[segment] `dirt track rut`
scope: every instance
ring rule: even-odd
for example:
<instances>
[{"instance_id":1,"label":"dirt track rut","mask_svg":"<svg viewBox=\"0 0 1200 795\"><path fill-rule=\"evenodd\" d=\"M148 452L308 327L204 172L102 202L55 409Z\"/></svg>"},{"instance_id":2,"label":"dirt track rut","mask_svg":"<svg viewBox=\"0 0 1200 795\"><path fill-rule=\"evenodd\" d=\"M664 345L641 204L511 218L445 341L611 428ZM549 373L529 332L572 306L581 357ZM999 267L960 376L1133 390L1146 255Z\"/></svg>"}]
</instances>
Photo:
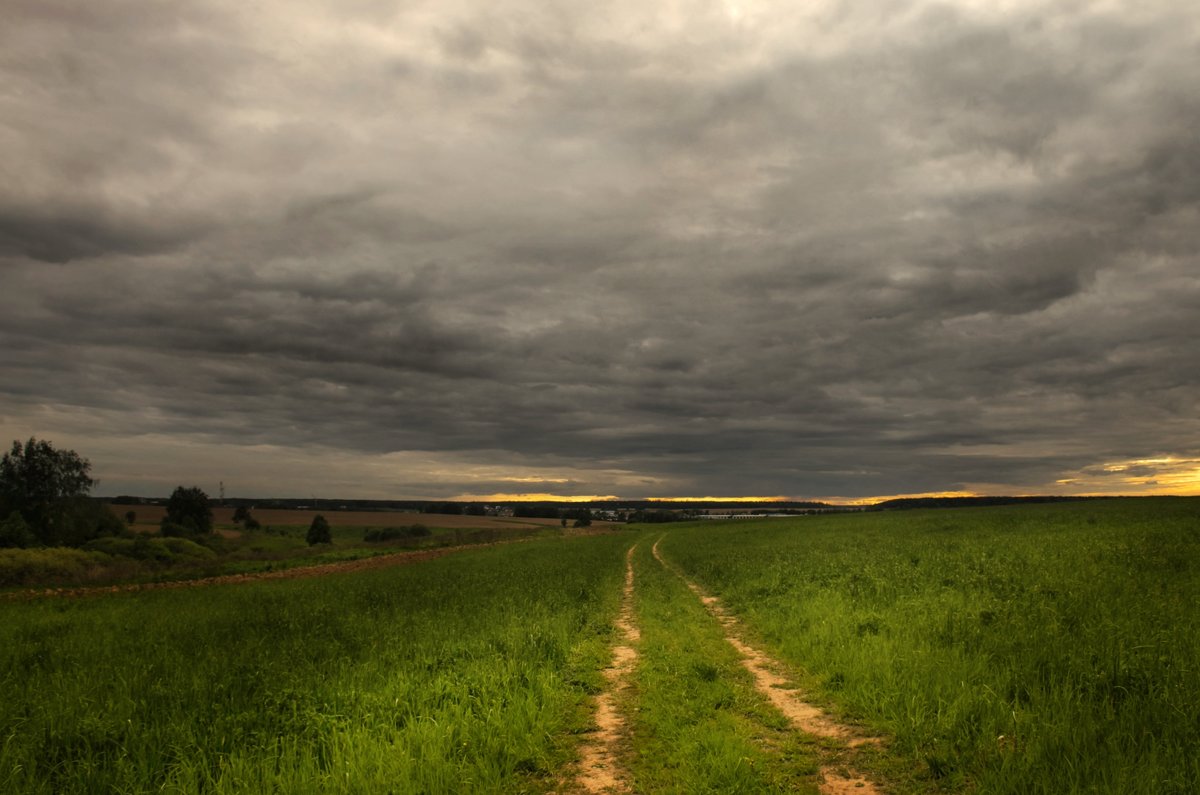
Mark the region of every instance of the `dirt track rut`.
<instances>
[{"instance_id":1,"label":"dirt track rut","mask_svg":"<svg viewBox=\"0 0 1200 795\"><path fill-rule=\"evenodd\" d=\"M604 672L608 685L596 698L595 721L598 728L581 747L581 758L575 790L588 793L625 793L631 791L627 773L620 764L618 748L626 733L624 717L615 704L617 697L628 685L628 680L637 660L638 654L635 644L640 640L640 631L635 623L633 606L634 578L632 560L637 544L628 549L626 557L626 573L620 613L615 624L620 639L613 649L612 663Z\"/></svg>"},{"instance_id":2,"label":"dirt track rut","mask_svg":"<svg viewBox=\"0 0 1200 795\"><path fill-rule=\"evenodd\" d=\"M780 663L744 641L739 623L721 604L719 600L685 577L681 571L662 557L656 541L651 550L659 563L682 579L687 586L702 602L708 611L723 627L727 640L741 655L743 664L752 675L757 689L784 715L795 728L812 735L841 741L850 747L879 743L879 738L859 736L852 728L838 722L819 707L804 700L799 690L786 688L787 680L776 672L784 668ZM882 795L882 791L868 778L842 764L824 763L821 768L822 780L819 786L823 795L845 795L852 792L861 795Z\"/></svg>"}]
</instances>

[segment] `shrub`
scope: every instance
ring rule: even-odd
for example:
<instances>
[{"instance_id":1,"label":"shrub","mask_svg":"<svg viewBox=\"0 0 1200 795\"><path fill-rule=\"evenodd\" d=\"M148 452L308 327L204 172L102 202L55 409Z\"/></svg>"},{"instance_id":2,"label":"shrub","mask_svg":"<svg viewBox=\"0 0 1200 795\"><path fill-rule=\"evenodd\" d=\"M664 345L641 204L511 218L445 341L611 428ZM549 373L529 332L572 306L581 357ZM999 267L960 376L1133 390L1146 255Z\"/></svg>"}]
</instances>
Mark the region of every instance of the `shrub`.
<instances>
[{"instance_id":1,"label":"shrub","mask_svg":"<svg viewBox=\"0 0 1200 795\"><path fill-rule=\"evenodd\" d=\"M0 547L9 547L24 548L38 545L37 539L19 512L13 511L0 525Z\"/></svg>"},{"instance_id":2,"label":"shrub","mask_svg":"<svg viewBox=\"0 0 1200 795\"><path fill-rule=\"evenodd\" d=\"M430 536L431 532L429 528L420 523L409 526L389 527L377 528L373 527L366 530L364 536L364 542L383 542L401 539L409 539Z\"/></svg>"},{"instance_id":3,"label":"shrub","mask_svg":"<svg viewBox=\"0 0 1200 795\"><path fill-rule=\"evenodd\" d=\"M327 521L322 515L318 514L314 518L307 533L306 540L309 545L324 544L331 544L332 540L331 529Z\"/></svg>"},{"instance_id":4,"label":"shrub","mask_svg":"<svg viewBox=\"0 0 1200 795\"><path fill-rule=\"evenodd\" d=\"M160 534L165 537L191 538L197 536L198 532L193 522L187 525L174 523L164 518L160 526Z\"/></svg>"},{"instance_id":5,"label":"shrub","mask_svg":"<svg viewBox=\"0 0 1200 795\"><path fill-rule=\"evenodd\" d=\"M0 587L42 584L50 582L83 582L95 579L98 574L104 572L113 559L102 552L63 548L41 549L18 549L0 550Z\"/></svg>"},{"instance_id":6,"label":"shrub","mask_svg":"<svg viewBox=\"0 0 1200 795\"><path fill-rule=\"evenodd\" d=\"M98 551L116 557L126 557L143 561L152 560L164 563L173 563L181 561L206 560L214 559L216 555L211 549L184 538L175 537L159 538L142 535L133 538L107 538L97 539L87 544L85 550Z\"/></svg>"}]
</instances>

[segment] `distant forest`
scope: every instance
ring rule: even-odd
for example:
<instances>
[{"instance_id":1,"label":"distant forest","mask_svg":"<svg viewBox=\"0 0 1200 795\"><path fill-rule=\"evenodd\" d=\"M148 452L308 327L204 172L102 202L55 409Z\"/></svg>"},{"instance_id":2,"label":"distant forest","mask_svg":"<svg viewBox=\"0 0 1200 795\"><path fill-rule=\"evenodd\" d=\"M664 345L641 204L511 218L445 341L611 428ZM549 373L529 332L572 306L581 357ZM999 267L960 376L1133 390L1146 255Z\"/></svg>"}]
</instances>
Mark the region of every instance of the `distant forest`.
<instances>
[{"instance_id":1,"label":"distant forest","mask_svg":"<svg viewBox=\"0 0 1200 795\"><path fill-rule=\"evenodd\" d=\"M1005 505L1009 504L1066 502L1109 498L1043 495L1028 496L928 497L896 498L865 506L846 506L814 501L769 501L765 502L717 501L666 502L651 500L609 500L589 502L547 501L538 502L518 501L457 502L453 501L314 498L227 498L221 501L211 497L212 503L236 508L240 506L273 509L339 511L385 511L448 514L483 515L485 508L508 508L518 517L557 517L567 512L583 509L594 511L648 511L689 512L726 510L744 512L782 514L800 514L816 512L870 511ZM168 499L123 495L105 500L115 505L164 505Z\"/></svg>"}]
</instances>

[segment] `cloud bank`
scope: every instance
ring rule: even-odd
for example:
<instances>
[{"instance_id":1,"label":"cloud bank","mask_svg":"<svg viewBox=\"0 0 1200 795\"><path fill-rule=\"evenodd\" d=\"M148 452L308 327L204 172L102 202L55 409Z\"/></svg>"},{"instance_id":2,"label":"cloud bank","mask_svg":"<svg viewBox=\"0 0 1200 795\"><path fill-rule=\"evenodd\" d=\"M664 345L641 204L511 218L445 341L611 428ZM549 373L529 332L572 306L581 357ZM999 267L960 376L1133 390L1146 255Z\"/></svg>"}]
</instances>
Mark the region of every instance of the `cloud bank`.
<instances>
[{"instance_id":1,"label":"cloud bank","mask_svg":"<svg viewBox=\"0 0 1200 795\"><path fill-rule=\"evenodd\" d=\"M305 2L153 4L20 1L8 3L0 46L0 429L13 438L48 437L91 457L105 492L164 493L179 482L228 483L231 493L409 497L531 492L637 497L710 493L842 497L961 490L997 493L1200 491L1200 358L1192 353L1200 312L1200 12L1178 3L895 3L871 9L832 3L693 2L593 4Z\"/></svg>"}]
</instances>

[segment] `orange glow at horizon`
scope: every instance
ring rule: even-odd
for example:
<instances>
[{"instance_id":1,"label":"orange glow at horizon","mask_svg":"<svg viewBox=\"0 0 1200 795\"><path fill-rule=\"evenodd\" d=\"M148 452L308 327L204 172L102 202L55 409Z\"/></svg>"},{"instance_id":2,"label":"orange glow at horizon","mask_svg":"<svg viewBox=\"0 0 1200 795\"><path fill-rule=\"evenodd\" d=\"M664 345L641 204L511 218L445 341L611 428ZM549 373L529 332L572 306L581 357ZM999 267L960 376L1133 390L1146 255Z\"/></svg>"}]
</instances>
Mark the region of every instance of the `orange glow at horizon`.
<instances>
[{"instance_id":1,"label":"orange glow at horizon","mask_svg":"<svg viewBox=\"0 0 1200 795\"><path fill-rule=\"evenodd\" d=\"M564 495L539 492L463 494L449 499L457 501L488 502L550 502L575 503L621 501L642 501L654 503L740 503L821 502L832 505L851 506L867 506L895 499L923 499L1001 496L1021 497L1047 495L1079 496L1200 496L1200 457L1180 455L1154 455L1133 459L1100 461L1077 470L1062 472L1059 478L1045 484L1017 486L992 483L968 483L964 489L876 495L861 497L833 496L711 496L662 496L634 498L611 495ZM567 483L567 478L535 476L501 478L513 483Z\"/></svg>"},{"instance_id":2,"label":"orange glow at horizon","mask_svg":"<svg viewBox=\"0 0 1200 795\"><path fill-rule=\"evenodd\" d=\"M914 499L972 497L986 496L974 491L942 491L934 492L908 493L857 498L833 497L815 498L814 501L824 502L835 505L862 506L870 505L894 499Z\"/></svg>"},{"instance_id":3,"label":"orange glow at horizon","mask_svg":"<svg viewBox=\"0 0 1200 795\"><path fill-rule=\"evenodd\" d=\"M449 499L453 501L468 502L597 502L617 500L621 498L614 495L558 495L546 493L495 493L486 495L474 494L462 494Z\"/></svg>"},{"instance_id":4,"label":"orange glow at horizon","mask_svg":"<svg viewBox=\"0 0 1200 795\"><path fill-rule=\"evenodd\" d=\"M794 498L778 496L745 496L723 497L705 496L703 497L648 497L645 501L654 502L768 502L781 502L792 501Z\"/></svg>"},{"instance_id":5,"label":"orange glow at horizon","mask_svg":"<svg viewBox=\"0 0 1200 795\"><path fill-rule=\"evenodd\" d=\"M1060 485L1085 490L1090 494L1123 494L1165 496L1200 496L1200 458L1169 455L1165 456L1106 462L1093 467L1088 467L1056 481Z\"/></svg>"}]
</instances>

